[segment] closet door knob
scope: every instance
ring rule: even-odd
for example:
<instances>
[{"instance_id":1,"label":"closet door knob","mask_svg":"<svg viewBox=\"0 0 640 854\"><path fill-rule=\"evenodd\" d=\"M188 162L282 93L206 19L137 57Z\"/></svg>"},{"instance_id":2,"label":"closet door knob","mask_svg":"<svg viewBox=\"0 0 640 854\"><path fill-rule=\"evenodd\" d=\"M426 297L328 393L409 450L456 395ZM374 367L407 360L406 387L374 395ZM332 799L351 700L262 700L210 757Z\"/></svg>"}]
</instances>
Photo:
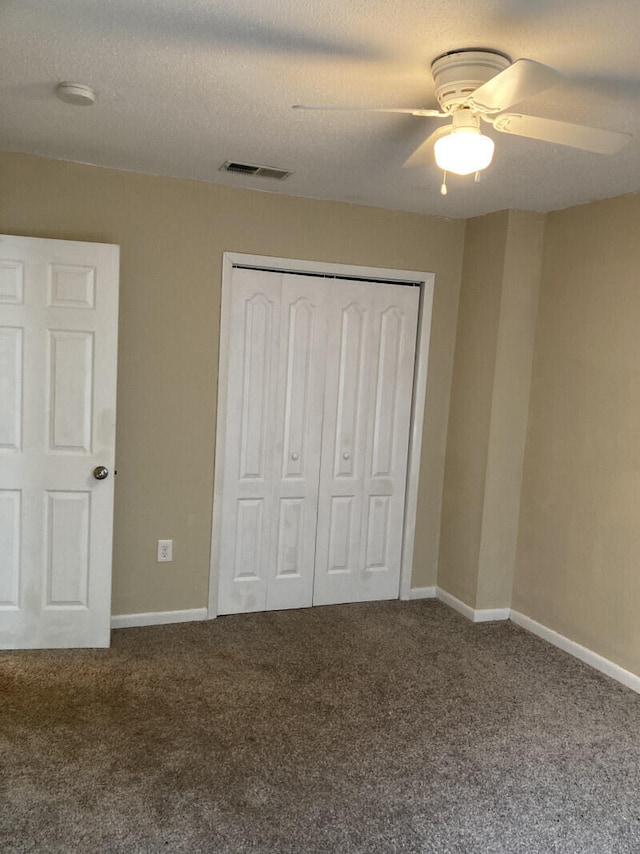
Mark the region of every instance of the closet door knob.
<instances>
[{"instance_id":1,"label":"closet door knob","mask_svg":"<svg viewBox=\"0 0 640 854\"><path fill-rule=\"evenodd\" d=\"M297 452L293 452L291 455L291 459L295 461L297 461L299 458L299 453Z\"/></svg>"},{"instance_id":2,"label":"closet door knob","mask_svg":"<svg viewBox=\"0 0 640 854\"><path fill-rule=\"evenodd\" d=\"M345 460L349 460L350 458L350 453L347 451L346 450L343 454L343 459Z\"/></svg>"}]
</instances>

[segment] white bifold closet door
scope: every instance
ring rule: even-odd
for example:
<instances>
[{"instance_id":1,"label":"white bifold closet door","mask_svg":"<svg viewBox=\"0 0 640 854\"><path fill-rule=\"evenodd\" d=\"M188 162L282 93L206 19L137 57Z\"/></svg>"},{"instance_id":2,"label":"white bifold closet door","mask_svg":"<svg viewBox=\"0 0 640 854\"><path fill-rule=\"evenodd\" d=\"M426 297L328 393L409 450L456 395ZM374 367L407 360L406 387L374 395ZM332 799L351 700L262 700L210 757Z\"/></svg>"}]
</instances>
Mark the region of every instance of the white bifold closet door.
<instances>
[{"instance_id":1,"label":"white bifold closet door","mask_svg":"<svg viewBox=\"0 0 640 854\"><path fill-rule=\"evenodd\" d=\"M224 475L221 558L219 585L220 614L308 606L312 603L322 421L326 316L322 304L323 281L316 279L256 270L234 269L229 341L226 435L224 454Z\"/></svg>"},{"instance_id":2,"label":"white bifold closet door","mask_svg":"<svg viewBox=\"0 0 640 854\"><path fill-rule=\"evenodd\" d=\"M397 598L399 593L406 480L419 297L419 288L411 286L338 282L327 287L327 351L314 590L313 605Z\"/></svg>"},{"instance_id":3,"label":"white bifold closet door","mask_svg":"<svg viewBox=\"0 0 640 854\"><path fill-rule=\"evenodd\" d=\"M227 410L222 459L219 448L217 465L223 464L222 516L219 579L219 613L223 614L398 597L419 294L417 287L323 278L235 267L233 271L229 335L228 372L219 380L226 385Z\"/></svg>"}]
</instances>

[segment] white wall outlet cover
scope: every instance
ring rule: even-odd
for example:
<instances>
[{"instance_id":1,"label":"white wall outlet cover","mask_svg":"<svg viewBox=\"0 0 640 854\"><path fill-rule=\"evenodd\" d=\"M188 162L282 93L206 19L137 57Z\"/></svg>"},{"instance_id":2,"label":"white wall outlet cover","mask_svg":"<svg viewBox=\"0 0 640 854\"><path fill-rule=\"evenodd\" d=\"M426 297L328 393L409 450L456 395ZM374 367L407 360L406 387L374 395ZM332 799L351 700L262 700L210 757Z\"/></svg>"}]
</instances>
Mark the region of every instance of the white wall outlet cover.
<instances>
[{"instance_id":1,"label":"white wall outlet cover","mask_svg":"<svg viewBox=\"0 0 640 854\"><path fill-rule=\"evenodd\" d=\"M166 540L158 540L157 553L157 562L168 562L172 561L172 552L173 542L170 538Z\"/></svg>"}]
</instances>

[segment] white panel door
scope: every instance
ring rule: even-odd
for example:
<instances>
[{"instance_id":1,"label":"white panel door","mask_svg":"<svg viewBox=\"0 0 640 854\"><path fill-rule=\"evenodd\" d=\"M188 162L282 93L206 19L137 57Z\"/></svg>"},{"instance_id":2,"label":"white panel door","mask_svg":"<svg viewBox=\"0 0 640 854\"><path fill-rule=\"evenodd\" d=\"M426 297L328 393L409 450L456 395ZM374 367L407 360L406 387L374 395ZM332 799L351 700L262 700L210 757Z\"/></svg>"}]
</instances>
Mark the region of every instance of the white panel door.
<instances>
[{"instance_id":1,"label":"white panel door","mask_svg":"<svg viewBox=\"0 0 640 854\"><path fill-rule=\"evenodd\" d=\"M398 597L399 591L407 464L419 298L419 288L370 282L338 281L280 272L234 268L227 309L228 370L224 377L226 406L222 465L223 469L218 612L224 614Z\"/></svg>"},{"instance_id":2,"label":"white panel door","mask_svg":"<svg viewBox=\"0 0 640 854\"><path fill-rule=\"evenodd\" d=\"M323 303L326 284L322 279L288 274L282 276L281 290L280 355L278 366L278 393L276 399L275 461L274 482L275 503L272 521L271 551L268 563L267 610L311 606L313 597L316 525L317 521L325 360L326 316Z\"/></svg>"},{"instance_id":3,"label":"white panel door","mask_svg":"<svg viewBox=\"0 0 640 854\"><path fill-rule=\"evenodd\" d=\"M312 599L324 364L324 321L321 285L313 278L237 268L233 270L228 338L229 342L227 384L219 587L219 614L311 606Z\"/></svg>"},{"instance_id":4,"label":"white panel door","mask_svg":"<svg viewBox=\"0 0 640 854\"><path fill-rule=\"evenodd\" d=\"M113 507L113 470L115 459L115 416L119 247L108 245L7 236L0 236L0 648L99 647L109 646ZM93 471L102 465L108 469L108 478L98 481Z\"/></svg>"},{"instance_id":5,"label":"white panel door","mask_svg":"<svg viewBox=\"0 0 640 854\"><path fill-rule=\"evenodd\" d=\"M419 288L374 283L368 284L339 282L329 291L327 375L325 385L324 421L313 604L318 605L397 598L399 590L407 465L419 299Z\"/></svg>"}]
</instances>

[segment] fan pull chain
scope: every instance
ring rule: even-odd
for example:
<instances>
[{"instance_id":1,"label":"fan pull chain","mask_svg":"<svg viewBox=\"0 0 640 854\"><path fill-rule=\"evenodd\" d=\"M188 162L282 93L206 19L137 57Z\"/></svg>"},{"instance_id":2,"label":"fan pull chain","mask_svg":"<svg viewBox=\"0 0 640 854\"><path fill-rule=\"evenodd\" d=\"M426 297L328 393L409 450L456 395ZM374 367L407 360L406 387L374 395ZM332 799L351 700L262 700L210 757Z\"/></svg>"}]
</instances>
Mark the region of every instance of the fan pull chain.
<instances>
[{"instance_id":1,"label":"fan pull chain","mask_svg":"<svg viewBox=\"0 0 640 854\"><path fill-rule=\"evenodd\" d=\"M440 194L444 196L447 195L448 190L447 187L446 183L447 173L448 172L444 171L443 176L443 180L440 189Z\"/></svg>"}]
</instances>

